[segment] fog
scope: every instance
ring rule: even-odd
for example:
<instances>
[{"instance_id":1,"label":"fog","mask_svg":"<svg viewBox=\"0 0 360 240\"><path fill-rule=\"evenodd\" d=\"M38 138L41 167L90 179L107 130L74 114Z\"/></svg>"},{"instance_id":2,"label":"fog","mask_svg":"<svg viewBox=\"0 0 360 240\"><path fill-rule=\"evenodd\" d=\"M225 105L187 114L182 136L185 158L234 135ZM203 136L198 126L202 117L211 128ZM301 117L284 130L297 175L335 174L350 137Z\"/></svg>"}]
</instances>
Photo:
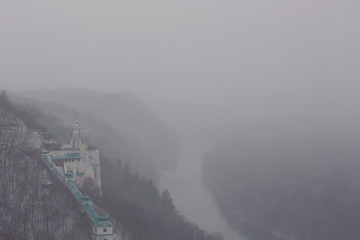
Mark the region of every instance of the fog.
<instances>
[{"instance_id":1,"label":"fog","mask_svg":"<svg viewBox=\"0 0 360 240\"><path fill-rule=\"evenodd\" d=\"M358 77L359 51L358 44L360 36L357 24L359 20L359 1L308 1L292 2L282 1L172 1L118 1L109 1L100 3L96 1L59 1L55 2L35 1L1 1L0 24L1 36L0 49L1 87L10 90L19 90L39 88L70 87L86 88L104 92L129 91L142 99L166 120L176 126L196 120L198 125L225 124L235 118L248 119L260 117L272 117L282 113L287 116L302 111L322 115L347 110L359 88Z\"/></svg>"},{"instance_id":2,"label":"fog","mask_svg":"<svg viewBox=\"0 0 360 240\"><path fill-rule=\"evenodd\" d=\"M33 89L62 88L83 88L104 93L128 91L141 99L163 120L170 125L187 141L184 145L203 150L212 149L224 137L236 129L240 131L250 125L258 124L285 123L296 127L311 129L321 125L325 131L349 132L358 126L360 115L358 105L360 93L359 47L360 35L358 24L360 20L360 2L352 0L345 1L323 0L286 1L282 0L266 1L237 1L233 0L219 1L210 0L206 1L167 1L163 0L147 1L140 0L136 1L15 1L1 0L0 5L0 88L15 92ZM197 159L195 168L199 169L201 159ZM190 208L184 207L183 211L191 212ZM182 156L183 160L194 156ZM183 152L192 152L187 148Z\"/></svg>"}]
</instances>

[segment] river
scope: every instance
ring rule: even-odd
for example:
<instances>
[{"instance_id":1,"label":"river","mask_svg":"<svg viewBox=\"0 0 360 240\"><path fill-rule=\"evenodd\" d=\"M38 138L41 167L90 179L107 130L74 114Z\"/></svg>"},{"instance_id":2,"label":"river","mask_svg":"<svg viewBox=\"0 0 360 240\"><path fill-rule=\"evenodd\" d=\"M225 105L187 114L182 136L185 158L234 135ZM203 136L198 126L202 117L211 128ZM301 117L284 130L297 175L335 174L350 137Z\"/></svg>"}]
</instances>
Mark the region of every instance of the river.
<instances>
[{"instance_id":1,"label":"river","mask_svg":"<svg viewBox=\"0 0 360 240\"><path fill-rule=\"evenodd\" d=\"M202 170L201 164L203 152L211 148L188 141L184 141L183 145L183 149L176 171L165 171L161 172L159 184L160 190L168 189L179 212L189 220L198 224L200 228L210 232L216 232L221 233L225 240L247 240L228 227L223 217L221 217L220 213L212 197L210 192L203 187Z\"/></svg>"}]
</instances>

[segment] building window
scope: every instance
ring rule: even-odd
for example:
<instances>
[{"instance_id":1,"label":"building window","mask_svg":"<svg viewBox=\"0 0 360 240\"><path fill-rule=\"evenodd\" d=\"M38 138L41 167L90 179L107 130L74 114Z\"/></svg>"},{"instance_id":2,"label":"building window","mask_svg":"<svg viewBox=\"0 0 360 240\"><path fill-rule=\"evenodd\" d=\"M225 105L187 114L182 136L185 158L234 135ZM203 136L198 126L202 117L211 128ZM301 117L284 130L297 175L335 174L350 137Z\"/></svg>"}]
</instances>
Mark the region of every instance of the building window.
<instances>
[{"instance_id":1,"label":"building window","mask_svg":"<svg viewBox=\"0 0 360 240\"><path fill-rule=\"evenodd\" d=\"M104 227L103 232L107 232L107 229L105 228Z\"/></svg>"}]
</instances>

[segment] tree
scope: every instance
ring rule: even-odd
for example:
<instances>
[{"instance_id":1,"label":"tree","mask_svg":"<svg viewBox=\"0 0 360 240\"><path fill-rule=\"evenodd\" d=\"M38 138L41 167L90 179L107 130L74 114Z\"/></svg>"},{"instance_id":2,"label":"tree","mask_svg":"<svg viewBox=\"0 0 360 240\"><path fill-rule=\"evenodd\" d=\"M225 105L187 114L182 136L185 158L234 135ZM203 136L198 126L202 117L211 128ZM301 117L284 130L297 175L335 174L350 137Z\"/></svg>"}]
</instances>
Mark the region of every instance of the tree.
<instances>
[{"instance_id":1,"label":"tree","mask_svg":"<svg viewBox=\"0 0 360 240\"><path fill-rule=\"evenodd\" d=\"M81 189L85 194L89 196L95 201L99 200L101 197L101 193L100 188L96 185L96 181L93 178L89 177L85 177L85 178L82 185Z\"/></svg>"},{"instance_id":2,"label":"tree","mask_svg":"<svg viewBox=\"0 0 360 240\"><path fill-rule=\"evenodd\" d=\"M175 206L173 204L173 200L170 195L169 191L167 189L165 190L161 193L160 198L163 204L164 208L170 211L174 211L175 210Z\"/></svg>"}]
</instances>

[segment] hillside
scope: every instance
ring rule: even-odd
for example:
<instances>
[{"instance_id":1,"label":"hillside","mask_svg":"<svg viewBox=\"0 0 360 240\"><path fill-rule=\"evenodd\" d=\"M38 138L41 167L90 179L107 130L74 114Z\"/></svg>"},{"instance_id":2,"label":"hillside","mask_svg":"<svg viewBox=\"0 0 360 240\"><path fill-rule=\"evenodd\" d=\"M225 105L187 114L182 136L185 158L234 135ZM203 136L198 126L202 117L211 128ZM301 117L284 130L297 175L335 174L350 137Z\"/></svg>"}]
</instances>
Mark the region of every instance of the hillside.
<instances>
[{"instance_id":1,"label":"hillside","mask_svg":"<svg viewBox=\"0 0 360 240\"><path fill-rule=\"evenodd\" d=\"M31 152L35 155L28 159L19 154L25 151L23 148L18 154L6 154L10 151L2 152L1 159L3 173L1 183L2 211L0 215L1 227L0 234L8 239L69 239L65 237L80 239L89 239L87 234L91 233L91 227L80 212L68 192L64 190L64 186L58 182L40 161L39 152L39 141L34 136L26 142L33 147ZM103 189L103 198L96 194L90 189L84 189L84 193L92 198L97 206L109 213L115 232L121 233L123 240L193 240L194 232L200 235L201 231L197 225L189 222L179 214L174 205L169 190L159 192L153 181L140 176L132 171L131 167L123 160L109 157L100 148L101 156L101 178ZM19 122L26 129L35 129L34 134L38 131L45 132L60 133L64 135L54 138L66 141L66 132L71 130L61 124L61 119L43 113L35 106L29 104L13 105L1 94L0 99L11 107L13 117L5 121L2 117L0 123L10 123L10 127ZM50 193L44 185L44 193L39 193L40 199L30 197L35 193L34 189L38 186L39 178L41 183L46 183L50 180L52 185ZM222 240L221 236L204 232L204 240ZM7 144L15 141L11 138L7 138L2 141ZM24 143L21 138L17 137L19 143ZM38 171L46 173L43 178ZM6 134L0 136L12 136ZM32 208L33 204L38 208ZM2 124L6 127L9 124ZM62 211L63 207L67 211Z\"/></svg>"},{"instance_id":2,"label":"hillside","mask_svg":"<svg viewBox=\"0 0 360 240\"><path fill-rule=\"evenodd\" d=\"M204 178L207 186L212 192L221 211L231 225L251 240L266 240L270 239L279 240L291 239L296 240L312 239L323 240L346 240L359 239L360 235L358 224L360 217L360 154L359 148L360 140L360 133L355 131L343 132L338 129L328 129L321 125L314 125L303 128L299 125L276 124L271 126L263 127L249 128L225 140L211 151L207 152L204 156L203 162Z\"/></svg>"},{"instance_id":3,"label":"hillside","mask_svg":"<svg viewBox=\"0 0 360 240\"><path fill-rule=\"evenodd\" d=\"M176 166L180 149L180 139L176 133L168 126L156 117L147 106L138 99L129 93L109 94L102 94L80 89L60 89L56 90L37 90L19 93L22 97L15 97L11 98L18 103L31 103L41 109L44 113L56 116L64 123L71 124L77 115L83 124L84 128L88 129L92 142L103 150L110 158L119 158L130 164L132 169L141 175L147 177L154 179L158 170L165 169L170 169Z\"/></svg>"},{"instance_id":4,"label":"hillside","mask_svg":"<svg viewBox=\"0 0 360 240\"><path fill-rule=\"evenodd\" d=\"M40 160L39 146L40 147L39 135L35 132L29 129L19 117L25 116L24 112L20 111L7 101L5 95L1 94L0 99L0 179L0 239L15 240L23 240L76 239L89 239L91 235L90 225L78 210L76 203L72 200L71 196L57 180Z\"/></svg>"}]
</instances>

